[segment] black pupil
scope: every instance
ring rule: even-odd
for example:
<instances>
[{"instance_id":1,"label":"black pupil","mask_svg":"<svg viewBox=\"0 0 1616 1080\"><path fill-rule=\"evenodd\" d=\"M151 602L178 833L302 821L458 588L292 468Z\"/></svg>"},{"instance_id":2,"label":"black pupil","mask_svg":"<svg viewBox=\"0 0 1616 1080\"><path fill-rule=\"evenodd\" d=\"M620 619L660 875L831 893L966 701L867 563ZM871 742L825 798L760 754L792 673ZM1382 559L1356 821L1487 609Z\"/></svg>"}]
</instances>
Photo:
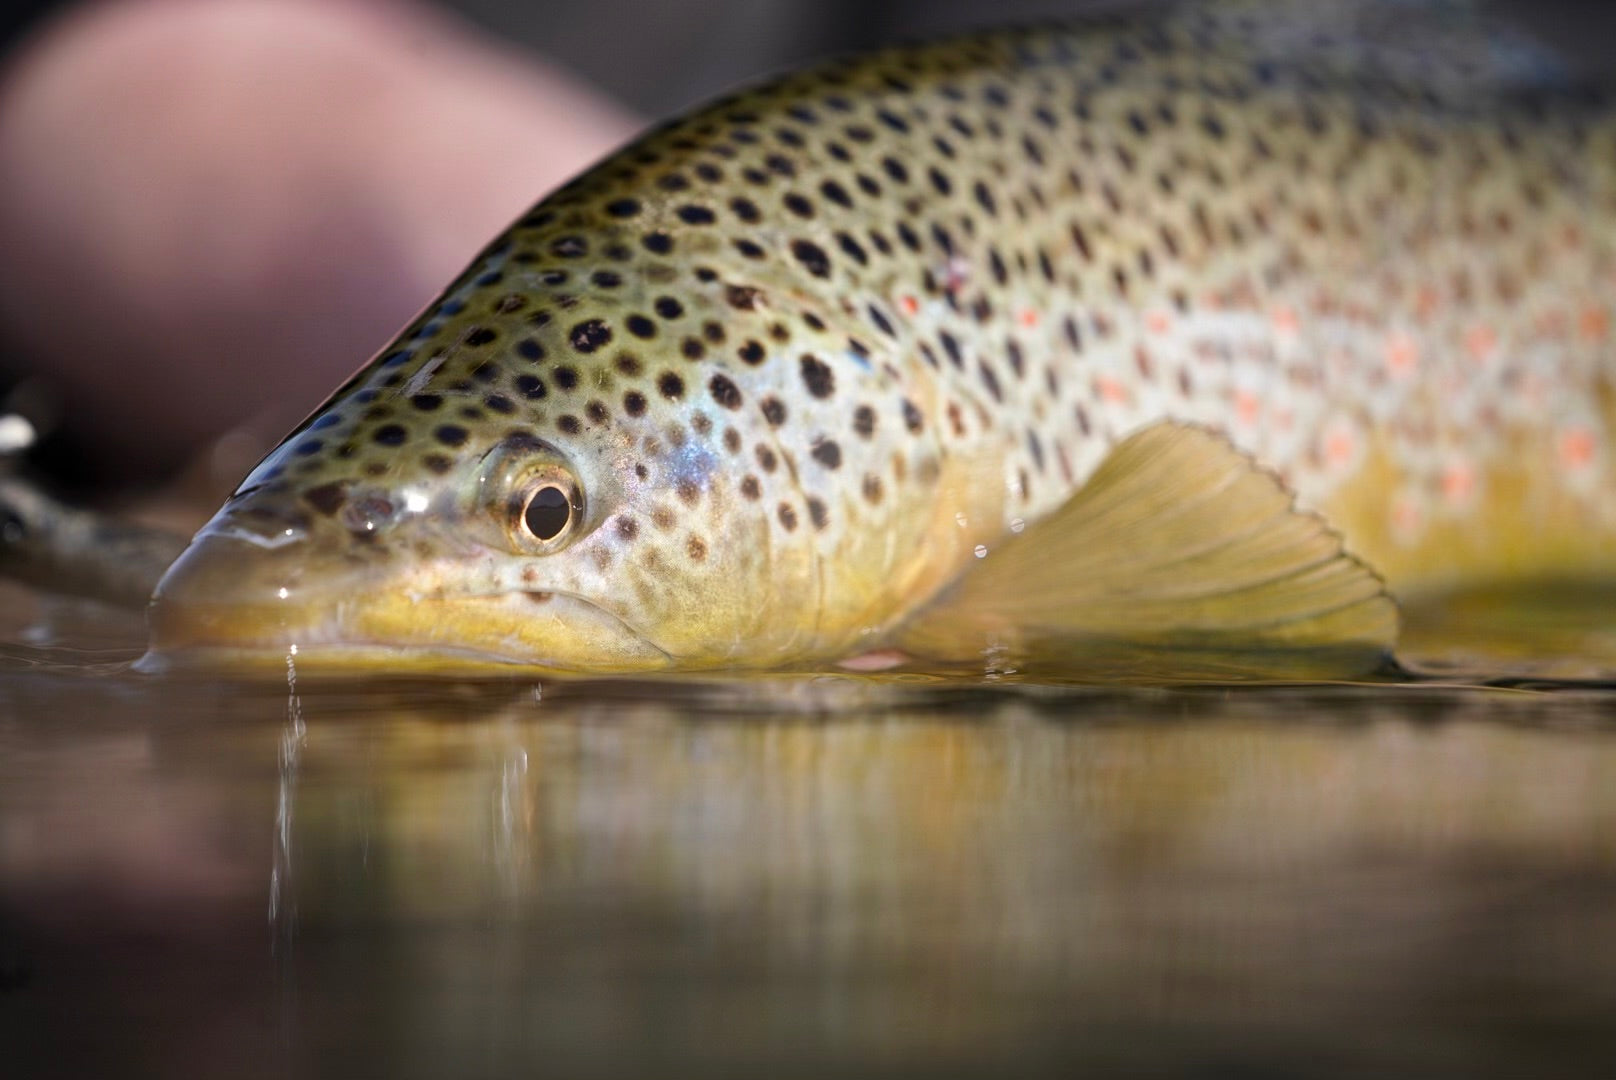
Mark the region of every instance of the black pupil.
<instances>
[{"instance_id":1,"label":"black pupil","mask_svg":"<svg viewBox=\"0 0 1616 1080\"><path fill-rule=\"evenodd\" d=\"M549 540L560 534L570 520L571 508L568 498L560 488L553 486L545 486L538 491L529 502L524 512L524 521L529 531L540 540Z\"/></svg>"}]
</instances>

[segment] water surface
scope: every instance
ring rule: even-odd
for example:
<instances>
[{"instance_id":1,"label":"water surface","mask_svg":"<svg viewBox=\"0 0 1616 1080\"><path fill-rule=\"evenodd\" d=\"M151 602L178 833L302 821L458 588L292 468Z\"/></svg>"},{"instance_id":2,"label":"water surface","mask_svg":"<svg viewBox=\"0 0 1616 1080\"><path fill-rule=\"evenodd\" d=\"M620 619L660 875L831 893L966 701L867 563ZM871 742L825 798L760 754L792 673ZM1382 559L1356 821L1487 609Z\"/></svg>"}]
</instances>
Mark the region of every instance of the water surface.
<instances>
[{"instance_id":1,"label":"water surface","mask_svg":"<svg viewBox=\"0 0 1616 1080\"><path fill-rule=\"evenodd\" d=\"M1595 1074L1616 1058L1616 693L1596 688L1292 687L1158 691L788 679L722 684L355 683L137 676L125 668L140 646L139 620L22 595L0 652L0 1045L24 1075L750 1076L1091 1075L1294 1076Z\"/></svg>"}]
</instances>

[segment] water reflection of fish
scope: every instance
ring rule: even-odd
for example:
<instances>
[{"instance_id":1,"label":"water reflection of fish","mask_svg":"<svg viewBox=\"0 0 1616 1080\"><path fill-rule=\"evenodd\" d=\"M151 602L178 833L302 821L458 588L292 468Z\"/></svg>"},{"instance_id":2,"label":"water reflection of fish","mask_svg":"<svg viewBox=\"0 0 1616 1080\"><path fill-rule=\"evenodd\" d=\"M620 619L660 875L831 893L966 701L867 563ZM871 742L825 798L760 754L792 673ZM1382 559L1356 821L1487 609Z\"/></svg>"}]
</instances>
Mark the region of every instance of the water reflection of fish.
<instances>
[{"instance_id":1,"label":"water reflection of fish","mask_svg":"<svg viewBox=\"0 0 1616 1080\"><path fill-rule=\"evenodd\" d=\"M1364 670L1393 643L1396 593L1473 578L1596 577L1616 571L1611 300L1616 278L1616 121L1602 103L1542 86L1553 71L1450 4L1436 38L1415 5L1340 4L1320 29L1302 5L1188 7L1164 19L1004 32L839 62L738 94L650 134L537 205L251 474L158 588L153 627L158 654L199 646L389 664L509 663L595 670L734 667L1100 656L1141 646L1310 656L1311 670ZM1362 36L1391 10L1399 21L1371 48Z\"/></svg>"}]
</instances>

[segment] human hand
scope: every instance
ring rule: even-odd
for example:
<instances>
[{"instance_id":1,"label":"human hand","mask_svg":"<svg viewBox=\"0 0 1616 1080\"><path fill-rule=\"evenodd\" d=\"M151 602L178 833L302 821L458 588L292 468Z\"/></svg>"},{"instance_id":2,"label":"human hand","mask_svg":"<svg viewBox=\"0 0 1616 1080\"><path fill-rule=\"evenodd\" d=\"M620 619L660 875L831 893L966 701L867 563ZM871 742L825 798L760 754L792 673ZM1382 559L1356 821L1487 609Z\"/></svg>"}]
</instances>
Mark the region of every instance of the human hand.
<instances>
[{"instance_id":1,"label":"human hand","mask_svg":"<svg viewBox=\"0 0 1616 1080\"><path fill-rule=\"evenodd\" d=\"M539 197L631 134L635 119L557 72L479 35L444 13L391 0L161 0L80 7L22 48L0 74L0 329L12 362L41 377L61 404L64 424L101 476L147 479L177 465L229 428L247 425L260 443L277 438L374 352L499 230Z\"/></svg>"}]
</instances>

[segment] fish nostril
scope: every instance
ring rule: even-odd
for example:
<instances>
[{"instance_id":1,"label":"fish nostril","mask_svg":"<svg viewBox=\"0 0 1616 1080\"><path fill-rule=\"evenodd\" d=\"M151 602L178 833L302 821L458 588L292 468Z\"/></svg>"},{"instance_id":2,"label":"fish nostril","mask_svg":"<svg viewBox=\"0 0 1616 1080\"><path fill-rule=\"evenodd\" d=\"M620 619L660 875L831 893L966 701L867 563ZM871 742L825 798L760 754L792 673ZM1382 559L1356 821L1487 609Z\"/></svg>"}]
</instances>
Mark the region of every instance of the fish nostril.
<instances>
[{"instance_id":1,"label":"fish nostril","mask_svg":"<svg viewBox=\"0 0 1616 1080\"><path fill-rule=\"evenodd\" d=\"M392 501L379 494L367 494L350 499L337 515L340 522L351 532L357 535L370 535L391 523L397 515L399 509Z\"/></svg>"}]
</instances>

